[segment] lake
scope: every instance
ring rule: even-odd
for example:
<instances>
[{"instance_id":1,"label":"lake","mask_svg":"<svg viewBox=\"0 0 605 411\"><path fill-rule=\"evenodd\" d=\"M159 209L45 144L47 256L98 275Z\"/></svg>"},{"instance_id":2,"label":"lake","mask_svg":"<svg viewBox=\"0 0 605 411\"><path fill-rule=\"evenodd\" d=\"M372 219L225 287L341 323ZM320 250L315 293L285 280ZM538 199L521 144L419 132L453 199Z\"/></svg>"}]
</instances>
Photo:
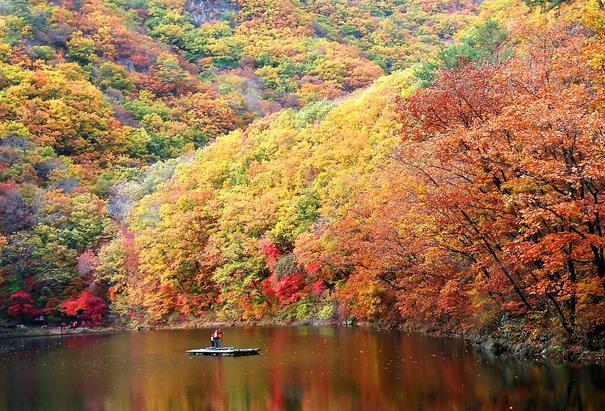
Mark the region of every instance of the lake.
<instances>
[{"instance_id":1,"label":"lake","mask_svg":"<svg viewBox=\"0 0 605 411\"><path fill-rule=\"evenodd\" d=\"M457 339L435 338L392 331L374 331L362 328L295 327L246 327L225 329L223 345L262 348L261 356L232 358L188 357L184 350L208 346L211 330L181 330L81 336L9 339L0 340L4 353L0 355L0 410L366 410L605 410L605 367L596 365L577 367L493 357Z\"/></svg>"}]
</instances>

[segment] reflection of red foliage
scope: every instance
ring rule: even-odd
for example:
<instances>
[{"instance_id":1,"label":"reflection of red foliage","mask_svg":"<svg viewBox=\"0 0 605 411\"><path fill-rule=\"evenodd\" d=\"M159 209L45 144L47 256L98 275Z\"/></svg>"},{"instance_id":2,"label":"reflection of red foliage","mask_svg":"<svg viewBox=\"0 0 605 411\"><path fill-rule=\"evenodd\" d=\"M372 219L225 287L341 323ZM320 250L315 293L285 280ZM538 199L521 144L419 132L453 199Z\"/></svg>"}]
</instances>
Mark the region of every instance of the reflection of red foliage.
<instances>
[{"instance_id":1,"label":"reflection of red foliage","mask_svg":"<svg viewBox=\"0 0 605 411\"><path fill-rule=\"evenodd\" d=\"M18 291L10 296L8 309L7 311L9 315L14 316L20 316L24 319L27 318L31 318L34 314L34 303L33 299L30 294L24 291Z\"/></svg>"},{"instance_id":2,"label":"reflection of red foliage","mask_svg":"<svg viewBox=\"0 0 605 411\"><path fill-rule=\"evenodd\" d=\"M99 340L104 337L93 335L79 335L72 338L67 338L63 339L63 346L67 349L80 349L84 348L89 347L94 344L99 342Z\"/></svg>"},{"instance_id":3,"label":"reflection of red foliage","mask_svg":"<svg viewBox=\"0 0 605 411\"><path fill-rule=\"evenodd\" d=\"M83 291L76 300L69 300L63 303L62 308L68 316L76 316L80 314L87 317L90 317L95 324L99 325L102 321L103 316L107 309L107 305L104 299L96 296L94 296L87 291Z\"/></svg>"}]
</instances>

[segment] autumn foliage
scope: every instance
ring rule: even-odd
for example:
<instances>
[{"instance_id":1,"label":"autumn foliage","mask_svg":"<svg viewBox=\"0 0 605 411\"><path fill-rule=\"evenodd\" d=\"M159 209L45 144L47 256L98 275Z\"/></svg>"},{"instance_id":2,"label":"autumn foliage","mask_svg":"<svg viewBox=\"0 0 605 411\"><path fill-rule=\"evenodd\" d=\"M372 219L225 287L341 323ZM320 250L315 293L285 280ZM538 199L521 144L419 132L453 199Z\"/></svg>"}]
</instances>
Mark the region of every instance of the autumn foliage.
<instances>
[{"instance_id":1,"label":"autumn foliage","mask_svg":"<svg viewBox=\"0 0 605 411\"><path fill-rule=\"evenodd\" d=\"M569 7L559 22L528 22L523 15L510 19L519 28L515 38L493 19L474 27L430 64L393 74L359 95L341 103L314 103L297 112L286 110L222 138L202 152L191 163L178 166L171 182L138 203L131 220L140 254L139 274L146 280L127 289L131 307L145 306L155 321L195 312L181 309L181 302L206 296L197 308L239 318L352 319L460 332L507 333L518 339L558 338L572 343L600 338L603 328L605 290L603 281L602 206L603 87L602 60L597 59L601 35L592 16L581 21L592 30L568 29L569 21L577 22L577 8ZM594 4L584 4L586 17Z\"/></svg>"},{"instance_id":2,"label":"autumn foliage","mask_svg":"<svg viewBox=\"0 0 605 411\"><path fill-rule=\"evenodd\" d=\"M9 303L7 311L8 315L18 317L21 321L29 319L34 315L35 309L34 305L34 301L30 294L26 292L22 291L18 291L10 296Z\"/></svg>"},{"instance_id":3,"label":"autumn foliage","mask_svg":"<svg viewBox=\"0 0 605 411\"><path fill-rule=\"evenodd\" d=\"M105 314L107 309L107 305L104 299L100 297L92 295L90 292L85 290L75 299L66 301L62 304L62 308L67 316L76 318L81 317L92 320L94 324L98 325L103 322L103 317Z\"/></svg>"},{"instance_id":4,"label":"autumn foliage","mask_svg":"<svg viewBox=\"0 0 605 411\"><path fill-rule=\"evenodd\" d=\"M581 52L584 41L580 36L571 38L555 34L554 30L535 40L526 56L500 65L469 65L457 70L442 73L432 88L400 102L400 113L404 122L403 143L398 159L426 183L427 192L424 200L436 214L433 220L439 233L438 247L443 249L456 264L450 265L455 277L448 280L438 298L437 305L462 305L474 296L489 298L501 309L516 314L547 313L545 321L555 321L570 335L576 334L578 326L586 332L602 326L603 298L605 293L602 226L602 190L605 175L601 172L604 118L602 114L603 89L594 86L601 74L586 63ZM467 296L450 301L452 293ZM546 44L540 40L545 35L551 39Z\"/></svg>"},{"instance_id":5,"label":"autumn foliage","mask_svg":"<svg viewBox=\"0 0 605 411\"><path fill-rule=\"evenodd\" d=\"M358 1L354 2L267 0L222 2L143 1L21 2L10 0L0 26L0 312L24 322L40 311L54 319L80 316L101 323L108 313L130 324L176 322L213 314L222 319L357 320L457 332L508 333L519 339L555 339L571 344L602 340L605 327L604 155L605 151L604 22L602 1L539 2L529 1Z\"/></svg>"}]
</instances>

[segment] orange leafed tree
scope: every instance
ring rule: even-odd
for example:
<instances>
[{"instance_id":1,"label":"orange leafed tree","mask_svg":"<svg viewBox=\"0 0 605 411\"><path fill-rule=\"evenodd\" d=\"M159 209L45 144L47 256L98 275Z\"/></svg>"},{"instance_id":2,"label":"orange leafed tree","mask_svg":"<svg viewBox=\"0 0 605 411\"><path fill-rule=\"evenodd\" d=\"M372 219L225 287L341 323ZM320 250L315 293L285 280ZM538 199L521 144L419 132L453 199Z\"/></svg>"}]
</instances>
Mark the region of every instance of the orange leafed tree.
<instances>
[{"instance_id":1,"label":"orange leafed tree","mask_svg":"<svg viewBox=\"0 0 605 411\"><path fill-rule=\"evenodd\" d=\"M461 271L458 283L475 282L476 291L491 296L503 310L518 314L548 311L547 319L555 319L568 335L574 335L579 324L586 331L604 324L594 313L602 312L605 292L605 268L603 232L605 173L602 166L605 154L605 119L602 111L603 89L595 86L603 80L602 71L593 69L585 60L582 51L583 38L558 36L553 32L534 40L527 55L500 65L468 65L456 70L442 72L435 86L399 103L403 126L403 142L399 157L402 163L425 181L429 189L425 204L435 212L442 250L462 258L471 269Z\"/></svg>"}]
</instances>

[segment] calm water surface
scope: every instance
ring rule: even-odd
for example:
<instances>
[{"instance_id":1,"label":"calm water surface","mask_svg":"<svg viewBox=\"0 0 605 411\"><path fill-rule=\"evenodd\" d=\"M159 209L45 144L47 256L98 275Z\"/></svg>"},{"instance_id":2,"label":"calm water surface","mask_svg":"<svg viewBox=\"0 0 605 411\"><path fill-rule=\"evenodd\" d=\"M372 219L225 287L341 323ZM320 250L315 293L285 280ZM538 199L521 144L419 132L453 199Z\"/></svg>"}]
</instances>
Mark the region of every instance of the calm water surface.
<instances>
[{"instance_id":1,"label":"calm water surface","mask_svg":"<svg viewBox=\"0 0 605 411\"><path fill-rule=\"evenodd\" d=\"M211 330L157 331L115 335L14 339L0 342L0 410L319 410L605 410L605 366L572 367L492 358L457 340L361 329L301 328L249 328L225 329L225 344L234 346L262 348L262 356L234 358L187 357L184 350L206 346Z\"/></svg>"}]
</instances>

